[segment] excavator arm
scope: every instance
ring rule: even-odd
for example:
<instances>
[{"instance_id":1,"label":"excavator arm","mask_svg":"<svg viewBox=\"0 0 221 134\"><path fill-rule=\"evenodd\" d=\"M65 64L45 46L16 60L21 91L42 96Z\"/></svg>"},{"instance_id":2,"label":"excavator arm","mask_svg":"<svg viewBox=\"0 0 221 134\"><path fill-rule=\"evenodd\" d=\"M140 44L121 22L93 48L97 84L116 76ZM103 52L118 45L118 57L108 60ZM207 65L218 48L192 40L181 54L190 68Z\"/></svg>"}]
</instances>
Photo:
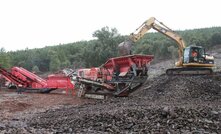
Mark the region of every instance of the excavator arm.
<instances>
[{"instance_id":1,"label":"excavator arm","mask_svg":"<svg viewBox=\"0 0 221 134\"><path fill-rule=\"evenodd\" d=\"M176 66L178 67L182 66L183 62L182 57L183 59L183 50L186 46L185 43L180 35L179 35L172 30L161 22L160 22L156 19L153 17L151 17L151 18L144 22L141 26L136 29L136 31L131 34L130 33L129 39L120 44L119 43L120 53L122 52L122 55L127 55L130 50L127 49L130 49L131 45L139 40L143 37L145 33L151 29L155 29L157 31L170 38L176 42L179 48L178 51L179 56L179 60L180 61L176 62ZM126 50L128 51L125 51Z\"/></svg>"}]
</instances>

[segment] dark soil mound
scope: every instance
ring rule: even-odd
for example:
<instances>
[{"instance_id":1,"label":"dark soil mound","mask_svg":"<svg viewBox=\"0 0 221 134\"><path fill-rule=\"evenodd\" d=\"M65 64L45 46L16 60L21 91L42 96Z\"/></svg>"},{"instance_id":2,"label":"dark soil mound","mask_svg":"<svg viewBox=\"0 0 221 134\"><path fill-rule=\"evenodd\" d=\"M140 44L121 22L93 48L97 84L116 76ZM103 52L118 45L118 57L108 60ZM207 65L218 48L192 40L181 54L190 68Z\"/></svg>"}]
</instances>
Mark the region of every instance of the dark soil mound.
<instances>
[{"instance_id":1,"label":"dark soil mound","mask_svg":"<svg viewBox=\"0 0 221 134\"><path fill-rule=\"evenodd\" d=\"M137 96L146 98L154 100L159 99L163 101L173 100L176 101L184 100L189 99L193 99L208 100L212 101L213 100L217 100L221 99L221 81L219 76L172 76L162 75L158 77L151 80L147 82L143 88L135 93L134 96Z\"/></svg>"},{"instance_id":2,"label":"dark soil mound","mask_svg":"<svg viewBox=\"0 0 221 134\"><path fill-rule=\"evenodd\" d=\"M217 133L221 133L221 81L219 76L177 76L169 77L165 75L160 76L148 81L145 85L129 97L123 98L110 98L106 100L99 100L92 104L87 104L79 106L62 106L56 109L51 109L45 112L32 115L22 121L26 123L25 128L24 126L19 129L13 126L5 126L10 130L5 132L20 133L51 133L49 132L56 133Z\"/></svg>"},{"instance_id":3,"label":"dark soil mound","mask_svg":"<svg viewBox=\"0 0 221 134\"><path fill-rule=\"evenodd\" d=\"M102 101L98 101L94 104L85 105L80 107L68 107L55 110L51 110L33 117L28 123L32 127L36 129L46 129L49 131L65 133L75 132L80 133L130 133L134 132L139 133L187 133L192 132L200 133L213 132L217 133L221 132L221 110L220 106L221 102L221 84L219 78L212 76L177 76L169 77L165 75L162 75L147 82L143 87L128 98L114 98Z\"/></svg>"},{"instance_id":4,"label":"dark soil mound","mask_svg":"<svg viewBox=\"0 0 221 134\"><path fill-rule=\"evenodd\" d=\"M32 127L39 129L45 128L50 131L65 133L75 132L76 133L106 133L104 132L113 133L130 133L134 132L139 133L184 133L193 132L204 133L208 132L209 133L213 132L217 133L221 132L220 124L221 112L213 111L210 107L204 108L197 107L193 109L191 108L181 108L176 107L172 108L166 107L158 108L136 107L125 109L119 109L118 111L116 106L115 109L116 111L111 110L109 111L103 110L105 111L96 112L90 111L90 107L87 108L88 113L76 114L75 112L71 114L70 112L77 111L73 108L58 110L60 111L49 111L38 116L34 119L29 122ZM59 116L57 112L61 114Z\"/></svg>"}]
</instances>

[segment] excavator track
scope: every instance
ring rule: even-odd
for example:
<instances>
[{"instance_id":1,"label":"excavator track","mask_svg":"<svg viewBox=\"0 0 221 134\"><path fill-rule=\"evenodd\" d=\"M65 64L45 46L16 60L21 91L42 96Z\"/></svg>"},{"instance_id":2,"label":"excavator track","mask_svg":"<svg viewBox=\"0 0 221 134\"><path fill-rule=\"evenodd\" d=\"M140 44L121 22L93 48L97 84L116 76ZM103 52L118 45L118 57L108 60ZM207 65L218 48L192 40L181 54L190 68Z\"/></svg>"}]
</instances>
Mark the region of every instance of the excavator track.
<instances>
[{"instance_id":1,"label":"excavator track","mask_svg":"<svg viewBox=\"0 0 221 134\"><path fill-rule=\"evenodd\" d=\"M211 75L213 74L213 70L210 68L203 68L191 67L187 67L185 68L175 68L167 69L166 72L167 75Z\"/></svg>"}]
</instances>

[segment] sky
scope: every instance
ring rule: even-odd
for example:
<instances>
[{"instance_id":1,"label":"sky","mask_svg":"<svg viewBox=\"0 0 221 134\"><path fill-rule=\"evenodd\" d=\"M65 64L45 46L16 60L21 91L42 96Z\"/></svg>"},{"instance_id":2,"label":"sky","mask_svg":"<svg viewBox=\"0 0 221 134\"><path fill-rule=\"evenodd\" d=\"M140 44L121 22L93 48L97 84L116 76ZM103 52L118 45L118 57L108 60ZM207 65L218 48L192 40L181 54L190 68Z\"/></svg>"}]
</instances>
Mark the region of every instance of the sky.
<instances>
[{"instance_id":1,"label":"sky","mask_svg":"<svg viewBox=\"0 0 221 134\"><path fill-rule=\"evenodd\" d=\"M0 48L4 47L8 51L14 51L19 50L37 48L80 41L93 39L92 35L95 31L100 29L105 26L112 28L116 28L121 35L127 35L133 32L146 20L151 17L155 17L174 30L181 30L217 26L221 26L221 7L220 9L221 1L219 0L0 0Z\"/></svg>"}]
</instances>

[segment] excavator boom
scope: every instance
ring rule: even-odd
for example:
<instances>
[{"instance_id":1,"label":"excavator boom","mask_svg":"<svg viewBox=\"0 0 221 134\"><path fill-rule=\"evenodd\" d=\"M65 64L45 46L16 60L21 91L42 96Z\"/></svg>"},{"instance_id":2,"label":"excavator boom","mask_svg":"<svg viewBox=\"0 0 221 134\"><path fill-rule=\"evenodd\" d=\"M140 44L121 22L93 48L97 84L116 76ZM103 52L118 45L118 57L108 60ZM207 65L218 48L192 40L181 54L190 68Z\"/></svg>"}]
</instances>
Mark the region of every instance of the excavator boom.
<instances>
[{"instance_id":1,"label":"excavator boom","mask_svg":"<svg viewBox=\"0 0 221 134\"><path fill-rule=\"evenodd\" d=\"M146 32L150 30L152 28L159 32L175 41L178 45L179 49L178 48L179 60L176 64L177 68L178 67L182 66L183 56L183 50L186 46L185 43L180 35L175 32L161 22L156 19L157 18L152 17L146 21L137 29L136 29L135 33L132 33L129 38L134 42L136 42L142 38Z\"/></svg>"}]
</instances>

